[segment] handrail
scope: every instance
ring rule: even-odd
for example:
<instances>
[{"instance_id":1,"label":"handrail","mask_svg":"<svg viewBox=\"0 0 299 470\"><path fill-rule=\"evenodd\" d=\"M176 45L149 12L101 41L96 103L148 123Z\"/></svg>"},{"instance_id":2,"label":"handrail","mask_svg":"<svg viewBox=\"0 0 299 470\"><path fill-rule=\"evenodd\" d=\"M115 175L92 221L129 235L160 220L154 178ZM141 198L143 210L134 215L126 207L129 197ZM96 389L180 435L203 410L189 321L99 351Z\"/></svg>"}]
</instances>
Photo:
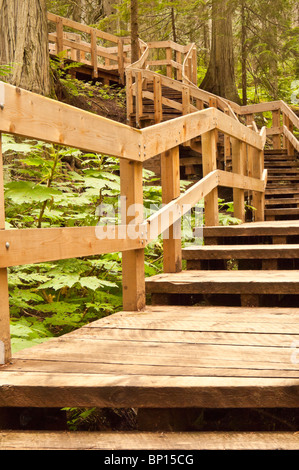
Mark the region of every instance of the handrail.
<instances>
[{"instance_id":1,"label":"handrail","mask_svg":"<svg viewBox=\"0 0 299 470\"><path fill-rule=\"evenodd\" d=\"M129 52L128 47L125 47L125 39L83 24L48 12L48 23L55 23L56 33L49 32L49 42L50 54L58 55L64 51L68 51L68 58L77 62L85 64L93 68L92 73L93 78L98 78L98 68L108 71L118 71L122 82L124 81L124 73L125 65L128 60L126 54ZM98 39L114 43L117 47L105 47L97 44ZM90 42L84 41L81 36L81 32L90 36ZM74 30L80 34L64 32L64 27Z\"/></svg>"},{"instance_id":2,"label":"handrail","mask_svg":"<svg viewBox=\"0 0 299 470\"><path fill-rule=\"evenodd\" d=\"M274 137L282 132L287 140L298 149L298 142L292 131L291 125L298 128L298 118L284 102L280 102L242 107L199 89L193 84L180 81L151 71L147 62L150 46L140 41L143 49L140 59L127 68L127 89L132 90L127 105L132 110L132 99L135 94L139 116L142 111L142 97L151 97L148 91L143 89L144 81L153 80L155 106L160 107L162 103L173 105L160 93L163 84L183 93L182 116L165 122L159 116L155 125L142 129L137 129L1 82L0 133L7 133L117 157L120 161L121 193L132 212L128 213L122 206L122 225L102 227L82 227L12 230L5 230L3 215L0 210L0 269L5 278L7 267L23 263L28 264L46 260L85 256L117 251L122 251L123 279L123 310L142 310L145 306L144 247L157 235L169 230L169 238L163 240L164 264L165 272L181 270L180 218L201 199L205 200L205 225L218 225L218 186L233 187L235 216L244 221L244 191L249 191L252 196L252 205L257 209L254 213L255 220L264 220L264 198L267 175L264 165L263 150L270 132L265 127L258 129L251 114L272 110L274 119L273 132ZM143 163L157 155L161 155L161 179L163 208L144 221L139 206L143 207ZM181 195L180 191L179 146L201 137L202 164L204 177ZM10 359L8 290L4 284L1 291L2 299L0 340L5 344L5 362ZM231 145L232 172L217 170L217 146L218 132L223 133ZM167 42L177 52L186 54L185 65L189 62L194 46L176 46ZM61 40L62 25L72 27L73 23L55 16L57 23L57 45ZM0 164L0 207L4 208L3 170ZM197 100L208 105L207 109L198 110L190 101ZM119 52L124 50L124 38L118 38ZM284 117L283 126L278 125L281 112ZM182 64L183 78L189 76ZM114 50L109 49L100 53L113 54ZM83 25L80 32L92 31ZM93 45L98 36L93 32ZM235 115L246 120L245 125ZM130 229L135 237L130 237ZM87 47L84 42L80 47Z\"/></svg>"},{"instance_id":3,"label":"handrail","mask_svg":"<svg viewBox=\"0 0 299 470\"><path fill-rule=\"evenodd\" d=\"M184 204L192 206L201 198L205 198L206 225L217 224L218 214L217 202L218 198L217 187L221 185L234 188L234 200L238 208L237 215L241 218L244 205L244 189L253 192L256 220L263 220L265 177L263 162L263 148L266 136L265 129L258 133L215 108L209 108L140 130L131 127L4 83L0 81L0 94L2 101L0 112L0 133L7 133L104 154L120 158L121 193L133 210L133 216L126 213L121 225L113 227L82 227L12 230L5 230L3 220L0 232L0 270L18 264L27 264L54 259L92 255L116 251L121 251L123 255L123 309L140 310L145 306L143 253L152 236L149 227L161 223L159 233L167 227L171 229L185 212ZM166 207L144 222L137 207L142 204L143 162L160 154L165 168L161 178L162 192ZM202 151L204 178L184 193L179 193L179 145L199 136L202 138ZM233 150L233 173L217 171L217 131L222 132L231 139ZM168 240L164 240L165 270L178 269L180 262L180 240L175 239L174 231ZM1 292L3 308L0 313L0 323L5 326L0 330L0 339L5 345L5 361L10 358L8 292L3 287ZM253 170L251 176L244 174L244 159L247 152L251 159ZM180 209L170 221L162 217L176 207ZM0 166L1 205L3 208L3 171ZM176 259L175 267L169 266ZM129 237L132 230L135 237Z\"/></svg>"}]
</instances>

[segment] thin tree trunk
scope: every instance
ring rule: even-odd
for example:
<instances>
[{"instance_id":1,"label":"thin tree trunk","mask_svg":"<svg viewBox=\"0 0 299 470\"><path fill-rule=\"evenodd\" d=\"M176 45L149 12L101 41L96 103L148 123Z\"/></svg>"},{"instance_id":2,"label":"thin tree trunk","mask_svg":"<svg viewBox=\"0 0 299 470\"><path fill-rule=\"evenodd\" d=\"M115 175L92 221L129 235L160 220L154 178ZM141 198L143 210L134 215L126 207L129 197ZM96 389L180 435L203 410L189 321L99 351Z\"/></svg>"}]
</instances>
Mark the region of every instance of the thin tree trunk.
<instances>
[{"instance_id":1,"label":"thin tree trunk","mask_svg":"<svg viewBox=\"0 0 299 470\"><path fill-rule=\"evenodd\" d=\"M247 36L246 33L246 19L245 4L245 0L242 0L241 7L241 55L242 77L242 104L245 105L247 104L247 47L246 40Z\"/></svg>"},{"instance_id":2,"label":"thin tree trunk","mask_svg":"<svg viewBox=\"0 0 299 470\"><path fill-rule=\"evenodd\" d=\"M41 94L49 96L52 91L52 86L50 77L46 6L45 0L0 0L0 64L8 64L12 65L12 72L5 80L16 86Z\"/></svg>"},{"instance_id":3,"label":"thin tree trunk","mask_svg":"<svg viewBox=\"0 0 299 470\"><path fill-rule=\"evenodd\" d=\"M131 0L131 55L132 55L131 59L132 63L136 62L139 58L139 39L138 18L138 0Z\"/></svg>"},{"instance_id":4,"label":"thin tree trunk","mask_svg":"<svg viewBox=\"0 0 299 470\"><path fill-rule=\"evenodd\" d=\"M232 4L231 0L212 0L212 40L210 60L208 70L202 83L201 88L217 95L239 103L240 101L235 82L233 44L232 21Z\"/></svg>"}]
</instances>

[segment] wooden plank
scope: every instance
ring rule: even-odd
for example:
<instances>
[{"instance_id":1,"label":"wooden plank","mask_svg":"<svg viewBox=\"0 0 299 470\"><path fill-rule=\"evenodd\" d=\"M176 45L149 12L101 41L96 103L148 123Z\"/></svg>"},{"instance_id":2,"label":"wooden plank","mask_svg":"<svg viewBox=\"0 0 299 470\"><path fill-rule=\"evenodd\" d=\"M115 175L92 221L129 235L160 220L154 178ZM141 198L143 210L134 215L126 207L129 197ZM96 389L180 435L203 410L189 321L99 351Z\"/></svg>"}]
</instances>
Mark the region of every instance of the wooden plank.
<instances>
[{"instance_id":1,"label":"wooden plank","mask_svg":"<svg viewBox=\"0 0 299 470\"><path fill-rule=\"evenodd\" d=\"M127 407L189 408L191 402L193 407L231 408L240 407L253 407L258 408L277 407L298 408L299 379L282 378L200 377L146 376L135 375L111 376L91 374L60 374L8 372L3 370L0 375L0 400L1 406L20 406L49 407L63 407L67 406L129 408Z\"/></svg>"},{"instance_id":2,"label":"wooden plank","mask_svg":"<svg viewBox=\"0 0 299 470\"><path fill-rule=\"evenodd\" d=\"M157 275L146 279L146 288L148 293L184 293L188 294L192 293L229 294L250 294L274 294L297 294L299 287L299 272L294 270L284 271L285 270L273 271L248 271L244 270L234 271L203 271L194 270L190 271L182 271L181 273Z\"/></svg>"},{"instance_id":3,"label":"wooden plank","mask_svg":"<svg viewBox=\"0 0 299 470\"><path fill-rule=\"evenodd\" d=\"M217 170L212 172L189 188L177 198L166 205L147 219L144 224L144 229L147 236L147 242L156 238L158 235L167 230L170 224L170 219L173 223L178 220L190 210L198 202L213 190L218 185L217 174Z\"/></svg>"},{"instance_id":4,"label":"wooden plank","mask_svg":"<svg viewBox=\"0 0 299 470\"><path fill-rule=\"evenodd\" d=\"M135 103L136 111L136 123L137 127L141 128L141 118L143 114L143 80L142 73L143 72L139 71L135 74L135 78L136 90L135 88L136 94L136 105Z\"/></svg>"},{"instance_id":5,"label":"wooden plank","mask_svg":"<svg viewBox=\"0 0 299 470\"><path fill-rule=\"evenodd\" d=\"M203 110L189 115L180 117L168 122L165 122L143 129L142 132L143 141L145 146L144 159L146 160L155 156L187 141L197 137L203 133L215 128L213 120L213 110Z\"/></svg>"},{"instance_id":6,"label":"wooden plank","mask_svg":"<svg viewBox=\"0 0 299 470\"><path fill-rule=\"evenodd\" d=\"M252 245L225 245L190 247L184 248L182 252L183 258L188 260L195 259L292 259L299 258L299 245L290 244L284 245Z\"/></svg>"},{"instance_id":7,"label":"wooden plank","mask_svg":"<svg viewBox=\"0 0 299 470\"><path fill-rule=\"evenodd\" d=\"M47 14L48 16L48 20L52 22L57 23L62 22L64 26L74 29L77 31L79 31L90 34L91 34L94 30L98 38L104 39L111 42L118 43L119 37L116 36L112 34L93 28L82 23L77 22L64 17L61 17L52 13L48 12Z\"/></svg>"},{"instance_id":8,"label":"wooden plank","mask_svg":"<svg viewBox=\"0 0 299 470\"><path fill-rule=\"evenodd\" d=\"M0 431L0 449L5 450L100 450L104 451L119 450L173 450L195 451L202 450L299 450L299 441L297 433L291 431L287 432L171 432L90 432L20 431ZM188 456L173 458L178 461L192 464L195 458L191 454ZM124 462L132 462L132 466L138 457L124 457ZM112 456L110 458L112 464Z\"/></svg>"},{"instance_id":9,"label":"wooden plank","mask_svg":"<svg viewBox=\"0 0 299 470\"><path fill-rule=\"evenodd\" d=\"M173 200L180 196L180 162L179 147L176 147L170 151L161 154L161 175L162 197L162 203L167 204ZM177 272L181 271L182 267L181 238L181 220L180 218L173 223L163 235L163 268L164 272Z\"/></svg>"},{"instance_id":10,"label":"wooden plank","mask_svg":"<svg viewBox=\"0 0 299 470\"><path fill-rule=\"evenodd\" d=\"M102 341L94 339L76 338L66 339L62 342L47 341L42 347L35 347L35 352L40 361L50 360L55 362L56 369L51 374L56 375L62 372L58 364L62 361L81 362L84 369L84 363L104 363L128 365L136 365L141 372L143 365L166 367L159 377L167 377L169 368L177 367L177 378L179 374L179 370L183 367L193 368L194 373L193 377L197 377L196 368L205 378L209 375L202 372L204 368L210 369L209 374L213 377L212 367L221 368L247 369L242 376L250 378L250 368L260 370L259 378L263 378L263 370L281 370L298 371L298 360L292 360L293 354L298 355L292 341L293 337L288 335L291 342L286 347L280 347L263 344L253 346L245 344L228 344L201 342L197 344L182 342L179 347L177 342L167 342L128 340L119 340L107 339ZM27 357L32 360L32 352L25 350L18 353L18 357L24 361ZM104 380L109 375L102 372L97 373L99 379ZM133 374L128 374L124 366L125 375L130 375L133 380ZM17 376L16 372L10 371L12 377ZM298 334L296 338L294 345L298 345ZM7 377L9 372L7 370L2 372ZM81 373L82 379L89 374ZM126 357L123 357L124 348L126 352ZM120 377L120 367L117 375ZM0 373L0 383L2 377L2 373ZM157 380L158 375L153 374ZM263 335L259 335L261 340ZM41 371L36 371L41 375Z\"/></svg>"},{"instance_id":11,"label":"wooden plank","mask_svg":"<svg viewBox=\"0 0 299 470\"><path fill-rule=\"evenodd\" d=\"M122 199L121 216L122 220L125 224L140 223L143 221L143 167L142 163L120 160L120 167L121 193ZM123 304L124 310L141 310L145 307L144 260L144 248L136 249L122 253Z\"/></svg>"},{"instance_id":12,"label":"wooden plank","mask_svg":"<svg viewBox=\"0 0 299 470\"><path fill-rule=\"evenodd\" d=\"M244 145L238 140L232 138L231 146L232 146L232 172L240 175L244 174L244 169L245 153L246 147L244 150ZM243 189L233 188L234 216L239 219L243 222L245 221L245 194Z\"/></svg>"},{"instance_id":13,"label":"wooden plank","mask_svg":"<svg viewBox=\"0 0 299 470\"><path fill-rule=\"evenodd\" d=\"M11 355L10 326L9 294L7 269L1 266L0 271L0 364L9 362ZM3 165L2 144L2 136L0 131L0 234L4 233L5 227L4 183ZM7 250L5 244L3 244L3 249Z\"/></svg>"},{"instance_id":14,"label":"wooden plank","mask_svg":"<svg viewBox=\"0 0 299 470\"><path fill-rule=\"evenodd\" d=\"M130 233L135 228L131 226L129 234L126 226L92 226L88 227L72 227L56 228L36 229L0 230L0 267L5 268L11 266L22 265L63 259L124 251L141 248L143 244L138 232L135 239L130 239Z\"/></svg>"},{"instance_id":15,"label":"wooden plank","mask_svg":"<svg viewBox=\"0 0 299 470\"><path fill-rule=\"evenodd\" d=\"M280 235L284 236L291 235L299 235L299 221L294 220L290 221L258 222L245 223L241 225L235 226L229 226L209 227L203 228L205 238L206 237L220 237L243 236L276 236Z\"/></svg>"},{"instance_id":16,"label":"wooden plank","mask_svg":"<svg viewBox=\"0 0 299 470\"><path fill-rule=\"evenodd\" d=\"M280 110L281 109L272 111L272 123L273 133L275 128L280 128ZM279 131L278 135L274 134L272 139L273 141L273 149L280 149L281 147L281 143L280 139L281 129L279 129Z\"/></svg>"},{"instance_id":17,"label":"wooden plank","mask_svg":"<svg viewBox=\"0 0 299 470\"><path fill-rule=\"evenodd\" d=\"M218 185L221 186L236 188L241 189L246 189L264 193L265 189L265 179L259 179L245 176L234 173L226 172L221 170L217 170L218 181Z\"/></svg>"},{"instance_id":18,"label":"wooden plank","mask_svg":"<svg viewBox=\"0 0 299 470\"><path fill-rule=\"evenodd\" d=\"M203 176L207 175L211 172L217 169L217 131L214 130L209 132L202 135L202 158ZM205 196L205 226L214 226L218 225L219 221L218 210L218 188L214 188L209 194Z\"/></svg>"},{"instance_id":19,"label":"wooden plank","mask_svg":"<svg viewBox=\"0 0 299 470\"><path fill-rule=\"evenodd\" d=\"M154 116L155 124L159 123L161 122L163 117L162 104L162 90L161 81L160 77L154 76L153 79L154 99Z\"/></svg>"},{"instance_id":20,"label":"wooden plank","mask_svg":"<svg viewBox=\"0 0 299 470\"><path fill-rule=\"evenodd\" d=\"M258 179L262 179L262 176L264 168L264 158L263 151L252 148L254 147L249 147L249 151L252 155L252 176ZM255 221L264 221L264 214L265 198L264 193L253 191L252 196L252 205L255 209L253 216Z\"/></svg>"},{"instance_id":21,"label":"wooden plank","mask_svg":"<svg viewBox=\"0 0 299 470\"><path fill-rule=\"evenodd\" d=\"M141 145L142 135L140 131L125 125L56 101L7 84L3 84L5 95L5 106L0 112L1 121L0 132L10 133L80 149L92 152L96 152L137 161L141 161L142 157L138 154L139 144Z\"/></svg>"},{"instance_id":22,"label":"wooden plank","mask_svg":"<svg viewBox=\"0 0 299 470\"><path fill-rule=\"evenodd\" d=\"M94 29L91 33L91 62L93 69L92 77L95 78L99 77L98 76L98 64L97 45L97 38L95 30Z\"/></svg>"}]
</instances>

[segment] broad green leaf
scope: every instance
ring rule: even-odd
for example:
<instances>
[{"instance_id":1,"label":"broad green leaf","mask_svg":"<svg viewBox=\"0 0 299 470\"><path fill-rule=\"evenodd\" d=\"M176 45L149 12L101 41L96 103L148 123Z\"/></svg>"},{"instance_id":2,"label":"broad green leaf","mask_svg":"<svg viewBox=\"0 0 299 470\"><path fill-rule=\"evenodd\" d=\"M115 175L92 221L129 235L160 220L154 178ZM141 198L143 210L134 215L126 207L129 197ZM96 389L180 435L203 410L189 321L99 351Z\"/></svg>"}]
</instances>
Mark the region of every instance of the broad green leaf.
<instances>
[{"instance_id":1,"label":"broad green leaf","mask_svg":"<svg viewBox=\"0 0 299 470\"><path fill-rule=\"evenodd\" d=\"M45 201L52 198L53 196L57 196L63 194L58 189L46 187L47 186L37 185L33 182L23 181L19 181L17 182L12 182L5 185L6 190L5 195L12 200L17 203L41 202Z\"/></svg>"}]
</instances>

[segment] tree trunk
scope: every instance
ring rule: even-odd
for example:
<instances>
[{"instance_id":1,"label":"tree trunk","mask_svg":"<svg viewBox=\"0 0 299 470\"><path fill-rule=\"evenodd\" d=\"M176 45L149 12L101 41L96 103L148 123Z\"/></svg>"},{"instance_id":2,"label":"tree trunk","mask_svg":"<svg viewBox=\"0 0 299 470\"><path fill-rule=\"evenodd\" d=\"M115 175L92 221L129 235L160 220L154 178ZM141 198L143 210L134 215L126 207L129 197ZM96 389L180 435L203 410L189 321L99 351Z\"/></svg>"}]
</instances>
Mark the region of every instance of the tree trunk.
<instances>
[{"instance_id":1,"label":"tree trunk","mask_svg":"<svg viewBox=\"0 0 299 470\"><path fill-rule=\"evenodd\" d=\"M240 103L240 98L239 98L235 82L233 45L232 20L233 9L231 0L212 0L212 41L209 65L207 72L200 87L205 90L222 97Z\"/></svg>"},{"instance_id":2,"label":"tree trunk","mask_svg":"<svg viewBox=\"0 0 299 470\"><path fill-rule=\"evenodd\" d=\"M242 78L242 103L243 105L247 105L247 52L246 35L247 37L246 30L246 21L245 4L245 0L242 0L241 5L241 56Z\"/></svg>"},{"instance_id":3,"label":"tree trunk","mask_svg":"<svg viewBox=\"0 0 299 470\"><path fill-rule=\"evenodd\" d=\"M47 13L45 0L0 0L0 64L8 64L12 66L12 72L6 79L9 83L36 93L48 96L51 94L52 90L49 67L48 34L47 23Z\"/></svg>"},{"instance_id":4,"label":"tree trunk","mask_svg":"<svg viewBox=\"0 0 299 470\"><path fill-rule=\"evenodd\" d=\"M138 0L131 0L131 59L132 63L136 62L139 58L139 40L138 19Z\"/></svg>"}]
</instances>

